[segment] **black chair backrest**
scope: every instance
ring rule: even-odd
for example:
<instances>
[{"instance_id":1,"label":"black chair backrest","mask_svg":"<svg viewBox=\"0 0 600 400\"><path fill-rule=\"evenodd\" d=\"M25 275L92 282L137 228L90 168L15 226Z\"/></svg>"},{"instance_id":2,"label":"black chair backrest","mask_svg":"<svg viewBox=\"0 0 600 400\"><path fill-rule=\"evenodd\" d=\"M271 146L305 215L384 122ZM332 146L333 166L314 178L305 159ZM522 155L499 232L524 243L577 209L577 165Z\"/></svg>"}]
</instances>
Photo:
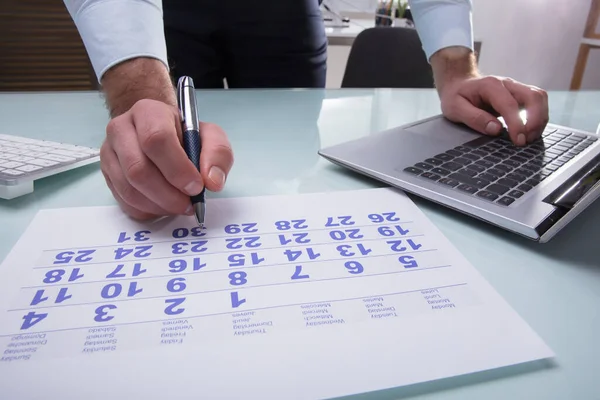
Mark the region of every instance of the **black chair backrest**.
<instances>
[{"instance_id":1,"label":"black chair backrest","mask_svg":"<svg viewBox=\"0 0 600 400\"><path fill-rule=\"evenodd\" d=\"M376 27L366 29L358 34L352 45L341 86L345 88L434 88L434 83L432 69L426 58L421 42L416 29L400 27Z\"/></svg>"}]
</instances>

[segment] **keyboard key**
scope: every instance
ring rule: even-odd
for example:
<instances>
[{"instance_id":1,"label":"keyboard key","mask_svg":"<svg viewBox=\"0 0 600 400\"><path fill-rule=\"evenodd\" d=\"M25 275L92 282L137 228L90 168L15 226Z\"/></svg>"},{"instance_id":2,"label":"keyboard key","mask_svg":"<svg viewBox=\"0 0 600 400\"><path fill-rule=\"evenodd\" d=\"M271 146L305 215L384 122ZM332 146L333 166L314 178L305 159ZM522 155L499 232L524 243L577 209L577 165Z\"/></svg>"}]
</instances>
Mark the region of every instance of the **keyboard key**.
<instances>
[{"instance_id":1,"label":"keyboard key","mask_svg":"<svg viewBox=\"0 0 600 400\"><path fill-rule=\"evenodd\" d=\"M495 165L494 168L495 169L500 170L505 172L503 173L507 173L512 171L514 167L503 164L497 164L499 165Z\"/></svg>"},{"instance_id":2,"label":"keyboard key","mask_svg":"<svg viewBox=\"0 0 600 400\"><path fill-rule=\"evenodd\" d=\"M501 199L497 201L497 204L504 205L504 206L508 206L514 202L514 199L509 197L502 197Z\"/></svg>"},{"instance_id":3,"label":"keyboard key","mask_svg":"<svg viewBox=\"0 0 600 400\"><path fill-rule=\"evenodd\" d=\"M519 186L518 185L517 189L523 192L526 192L532 189L532 186L531 186L527 184L523 184Z\"/></svg>"},{"instance_id":4,"label":"keyboard key","mask_svg":"<svg viewBox=\"0 0 600 400\"><path fill-rule=\"evenodd\" d=\"M1 161L0 163L0 167L9 168L11 169L14 168L24 165L23 163L11 161Z\"/></svg>"},{"instance_id":5,"label":"keyboard key","mask_svg":"<svg viewBox=\"0 0 600 400\"><path fill-rule=\"evenodd\" d=\"M484 159L481 160L477 160L474 164L483 166L485 168L489 168L493 166L495 164L491 162Z\"/></svg>"},{"instance_id":6,"label":"keyboard key","mask_svg":"<svg viewBox=\"0 0 600 400\"><path fill-rule=\"evenodd\" d=\"M25 172L31 172L42 169L42 167L33 165L26 165L16 168L17 170Z\"/></svg>"},{"instance_id":7,"label":"keyboard key","mask_svg":"<svg viewBox=\"0 0 600 400\"><path fill-rule=\"evenodd\" d=\"M478 178L486 180L492 182L500 178L500 176L497 176L492 174L488 172L485 172L478 175Z\"/></svg>"},{"instance_id":8,"label":"keyboard key","mask_svg":"<svg viewBox=\"0 0 600 400\"><path fill-rule=\"evenodd\" d=\"M571 147L564 146L560 144L556 144L556 145L552 147L552 149L561 151L563 153L569 150L570 148Z\"/></svg>"},{"instance_id":9,"label":"keyboard key","mask_svg":"<svg viewBox=\"0 0 600 400\"><path fill-rule=\"evenodd\" d=\"M455 162L464 165L468 165L472 163L473 161L462 157L458 157L453 160Z\"/></svg>"},{"instance_id":10,"label":"keyboard key","mask_svg":"<svg viewBox=\"0 0 600 400\"><path fill-rule=\"evenodd\" d=\"M490 184L490 182L482 179L471 177L467 175L459 173L454 173L449 176L449 177L458 181L465 184L479 188L482 188Z\"/></svg>"},{"instance_id":11,"label":"keyboard key","mask_svg":"<svg viewBox=\"0 0 600 400\"><path fill-rule=\"evenodd\" d=\"M48 167L52 166L57 165L60 163L58 162L49 160L39 159L34 159L36 160L29 161L28 164L31 164L44 167Z\"/></svg>"},{"instance_id":12,"label":"keyboard key","mask_svg":"<svg viewBox=\"0 0 600 400\"><path fill-rule=\"evenodd\" d=\"M437 167L435 168L434 168L430 171L433 173L444 176L448 175L452 172L448 170L441 168Z\"/></svg>"},{"instance_id":13,"label":"keyboard key","mask_svg":"<svg viewBox=\"0 0 600 400\"><path fill-rule=\"evenodd\" d=\"M12 176L16 176L23 175L24 173L24 172L12 169L6 169L2 171L1 174L4 174Z\"/></svg>"},{"instance_id":14,"label":"keyboard key","mask_svg":"<svg viewBox=\"0 0 600 400\"><path fill-rule=\"evenodd\" d=\"M488 186L486 189L488 191L501 195L509 191L510 189L509 187L499 184L495 183Z\"/></svg>"},{"instance_id":15,"label":"keyboard key","mask_svg":"<svg viewBox=\"0 0 600 400\"><path fill-rule=\"evenodd\" d=\"M472 194L476 193L478 190L479 189L475 187L467 184L462 184L457 187L457 189Z\"/></svg>"},{"instance_id":16,"label":"keyboard key","mask_svg":"<svg viewBox=\"0 0 600 400\"><path fill-rule=\"evenodd\" d=\"M510 156L510 160L516 161L517 162L521 164L525 163L529 160L527 158L523 157L521 157L516 155L511 157Z\"/></svg>"},{"instance_id":17,"label":"keyboard key","mask_svg":"<svg viewBox=\"0 0 600 400\"><path fill-rule=\"evenodd\" d=\"M474 171L478 173L484 172L486 168L480 165L475 164L471 164L466 167L466 168Z\"/></svg>"},{"instance_id":18,"label":"keyboard key","mask_svg":"<svg viewBox=\"0 0 600 400\"><path fill-rule=\"evenodd\" d=\"M537 171L532 171L526 168L522 167L514 171L514 173L528 177L532 175Z\"/></svg>"},{"instance_id":19,"label":"keyboard key","mask_svg":"<svg viewBox=\"0 0 600 400\"><path fill-rule=\"evenodd\" d=\"M515 168L521 167L519 166L522 164L513 160L507 159L502 162L502 164Z\"/></svg>"},{"instance_id":20,"label":"keyboard key","mask_svg":"<svg viewBox=\"0 0 600 400\"><path fill-rule=\"evenodd\" d=\"M482 190L477 193L476 196L492 201L496 200L499 196L497 194L490 192L486 190Z\"/></svg>"},{"instance_id":21,"label":"keyboard key","mask_svg":"<svg viewBox=\"0 0 600 400\"><path fill-rule=\"evenodd\" d=\"M474 154L463 154L462 157L470 160L475 161L482 158Z\"/></svg>"},{"instance_id":22,"label":"keyboard key","mask_svg":"<svg viewBox=\"0 0 600 400\"><path fill-rule=\"evenodd\" d=\"M17 156L11 159L11 161L16 162L24 162L24 163L28 162L32 160L34 160L34 158L25 156L20 155L22 156Z\"/></svg>"},{"instance_id":23,"label":"keyboard key","mask_svg":"<svg viewBox=\"0 0 600 400\"><path fill-rule=\"evenodd\" d=\"M423 171L417 168L413 167L408 167L403 170L403 171L408 173L415 174L417 175L422 173Z\"/></svg>"},{"instance_id":24,"label":"keyboard key","mask_svg":"<svg viewBox=\"0 0 600 400\"><path fill-rule=\"evenodd\" d=\"M453 159L454 157L448 154L442 153L437 155L434 157L443 161L449 161Z\"/></svg>"},{"instance_id":25,"label":"keyboard key","mask_svg":"<svg viewBox=\"0 0 600 400\"><path fill-rule=\"evenodd\" d=\"M446 152L446 153L452 155L450 156L458 157L462 156L463 152L456 150L452 149L447 151Z\"/></svg>"},{"instance_id":26,"label":"keyboard key","mask_svg":"<svg viewBox=\"0 0 600 400\"><path fill-rule=\"evenodd\" d=\"M441 178L442 177L438 175L430 172L425 172L420 175L420 176L435 181Z\"/></svg>"},{"instance_id":27,"label":"keyboard key","mask_svg":"<svg viewBox=\"0 0 600 400\"><path fill-rule=\"evenodd\" d=\"M511 188L516 187L519 183L519 182L514 180L505 178L500 178L496 183L501 185L510 187Z\"/></svg>"},{"instance_id":28,"label":"keyboard key","mask_svg":"<svg viewBox=\"0 0 600 400\"><path fill-rule=\"evenodd\" d=\"M540 176L535 176L524 183L526 184L533 187L538 185L541 181L542 180Z\"/></svg>"},{"instance_id":29,"label":"keyboard key","mask_svg":"<svg viewBox=\"0 0 600 400\"><path fill-rule=\"evenodd\" d=\"M477 171L471 170L467 168L464 168L458 171L458 173L459 173L470 176L471 177L475 177L478 173Z\"/></svg>"},{"instance_id":30,"label":"keyboard key","mask_svg":"<svg viewBox=\"0 0 600 400\"><path fill-rule=\"evenodd\" d=\"M508 195L514 198L520 198L524 193L522 191L516 190L512 190L512 191L508 193Z\"/></svg>"},{"instance_id":31,"label":"keyboard key","mask_svg":"<svg viewBox=\"0 0 600 400\"><path fill-rule=\"evenodd\" d=\"M490 153L491 152L484 151L480 149L476 150L474 150L469 154L473 154L476 155L480 157L484 157L489 155Z\"/></svg>"},{"instance_id":32,"label":"keyboard key","mask_svg":"<svg viewBox=\"0 0 600 400\"><path fill-rule=\"evenodd\" d=\"M506 173L507 172L502 169L494 167L487 170L486 173L499 177L501 177L505 175Z\"/></svg>"},{"instance_id":33,"label":"keyboard key","mask_svg":"<svg viewBox=\"0 0 600 400\"><path fill-rule=\"evenodd\" d=\"M431 165L438 166L444 163L443 162L443 161L439 159L433 158L429 158L425 160L425 163L427 163Z\"/></svg>"},{"instance_id":34,"label":"keyboard key","mask_svg":"<svg viewBox=\"0 0 600 400\"><path fill-rule=\"evenodd\" d=\"M14 158L19 157L18 155L9 153L0 153L0 160L10 160Z\"/></svg>"},{"instance_id":35,"label":"keyboard key","mask_svg":"<svg viewBox=\"0 0 600 400\"><path fill-rule=\"evenodd\" d=\"M432 168L434 166L421 162L415 164L415 167L424 170L428 170Z\"/></svg>"},{"instance_id":36,"label":"keyboard key","mask_svg":"<svg viewBox=\"0 0 600 400\"><path fill-rule=\"evenodd\" d=\"M506 174L505 178L514 180L519 182L523 182L527 180L528 177L527 176L516 173Z\"/></svg>"},{"instance_id":37,"label":"keyboard key","mask_svg":"<svg viewBox=\"0 0 600 400\"><path fill-rule=\"evenodd\" d=\"M502 161L502 159L497 157L492 156L488 156L483 159L486 160L495 164L496 164Z\"/></svg>"},{"instance_id":38,"label":"keyboard key","mask_svg":"<svg viewBox=\"0 0 600 400\"><path fill-rule=\"evenodd\" d=\"M471 151L472 149L468 147L464 146L459 146L455 147L455 150L459 151L463 153L467 153Z\"/></svg>"},{"instance_id":39,"label":"keyboard key","mask_svg":"<svg viewBox=\"0 0 600 400\"><path fill-rule=\"evenodd\" d=\"M77 159L83 159L89 157L89 154L78 152L66 150L53 150L49 153L51 154L62 155L62 156L71 157Z\"/></svg>"},{"instance_id":40,"label":"keyboard key","mask_svg":"<svg viewBox=\"0 0 600 400\"><path fill-rule=\"evenodd\" d=\"M450 161L451 162L444 163L441 167L448 170L452 171L456 171L462 168L463 167L461 164Z\"/></svg>"},{"instance_id":41,"label":"keyboard key","mask_svg":"<svg viewBox=\"0 0 600 400\"><path fill-rule=\"evenodd\" d=\"M44 159L61 162L70 162L75 161L75 158L59 155L51 154L47 154L43 156L40 157L43 159Z\"/></svg>"},{"instance_id":42,"label":"keyboard key","mask_svg":"<svg viewBox=\"0 0 600 400\"><path fill-rule=\"evenodd\" d=\"M444 177L446 178L443 178L438 181L438 182L449 186L451 187L455 187L461 183L453 179Z\"/></svg>"}]
</instances>

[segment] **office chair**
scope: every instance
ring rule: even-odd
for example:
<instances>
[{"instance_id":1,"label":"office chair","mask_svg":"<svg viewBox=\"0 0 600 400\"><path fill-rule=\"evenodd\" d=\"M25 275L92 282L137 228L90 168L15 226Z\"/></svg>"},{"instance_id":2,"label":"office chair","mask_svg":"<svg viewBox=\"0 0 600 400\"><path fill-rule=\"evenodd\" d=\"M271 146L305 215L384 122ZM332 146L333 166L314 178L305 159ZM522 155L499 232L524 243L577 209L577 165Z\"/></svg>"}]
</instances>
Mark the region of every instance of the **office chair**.
<instances>
[{"instance_id":1,"label":"office chair","mask_svg":"<svg viewBox=\"0 0 600 400\"><path fill-rule=\"evenodd\" d=\"M352 45L341 85L342 88L434 88L433 73L424 53L420 39L416 30L412 28L396 27L376 27L366 29L358 34Z\"/></svg>"}]
</instances>

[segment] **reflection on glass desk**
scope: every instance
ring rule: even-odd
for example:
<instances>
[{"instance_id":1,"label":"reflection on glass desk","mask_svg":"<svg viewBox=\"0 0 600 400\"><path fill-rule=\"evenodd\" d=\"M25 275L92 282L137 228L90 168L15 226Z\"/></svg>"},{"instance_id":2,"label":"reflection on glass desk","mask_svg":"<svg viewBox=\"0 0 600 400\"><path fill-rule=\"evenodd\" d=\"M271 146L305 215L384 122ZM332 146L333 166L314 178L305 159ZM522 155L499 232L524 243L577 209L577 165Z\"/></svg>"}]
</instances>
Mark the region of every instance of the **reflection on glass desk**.
<instances>
[{"instance_id":1,"label":"reflection on glass desk","mask_svg":"<svg viewBox=\"0 0 600 400\"><path fill-rule=\"evenodd\" d=\"M547 246L534 243L413 196L415 202L437 226L558 355L553 363L544 362L415 386L356 396L360 399L392 399L409 397L423 399L495 399L518 398L553 399L595 399L600 391L597 376L600 369L600 347L597 343L597 334L600 330L600 258L597 253L600 221L600 205L594 205L568 227ZM219 124L227 132L235 153L235 163L224 192L207 194L214 197L250 196L338 191L384 186L378 183L335 166L318 156L317 151L322 148L440 113L439 100L434 90L244 90L198 91L198 104L201 119ZM0 93L1 134L20 135L32 109L36 114L36 130L28 129L27 134L40 138L99 148L102 144L108 119L102 95L91 93ZM45 208L116 205L97 163L37 181L34 193L12 200L0 200L0 257L4 259L39 209ZM595 132L600 121L600 92L549 92L551 122Z\"/></svg>"}]
</instances>

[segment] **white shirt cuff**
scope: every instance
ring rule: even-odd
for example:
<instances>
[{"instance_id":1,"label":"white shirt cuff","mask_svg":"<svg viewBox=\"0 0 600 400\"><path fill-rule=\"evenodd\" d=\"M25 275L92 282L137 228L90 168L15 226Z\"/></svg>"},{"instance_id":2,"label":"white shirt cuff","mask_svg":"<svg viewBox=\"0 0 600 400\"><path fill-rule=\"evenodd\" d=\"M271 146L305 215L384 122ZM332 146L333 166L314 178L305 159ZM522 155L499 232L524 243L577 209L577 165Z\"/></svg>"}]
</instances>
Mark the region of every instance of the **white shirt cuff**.
<instances>
[{"instance_id":1,"label":"white shirt cuff","mask_svg":"<svg viewBox=\"0 0 600 400\"><path fill-rule=\"evenodd\" d=\"M161 0L98 0L85 2L78 10L72 9L72 17L77 27L99 82L106 71L113 66L128 59L139 57L148 57L160 60L168 68L166 44L164 36Z\"/></svg>"},{"instance_id":2,"label":"white shirt cuff","mask_svg":"<svg viewBox=\"0 0 600 400\"><path fill-rule=\"evenodd\" d=\"M428 60L436 52L441 49L452 46L461 46L473 50L472 5L471 0L410 0L411 12L422 43L423 49Z\"/></svg>"}]
</instances>

